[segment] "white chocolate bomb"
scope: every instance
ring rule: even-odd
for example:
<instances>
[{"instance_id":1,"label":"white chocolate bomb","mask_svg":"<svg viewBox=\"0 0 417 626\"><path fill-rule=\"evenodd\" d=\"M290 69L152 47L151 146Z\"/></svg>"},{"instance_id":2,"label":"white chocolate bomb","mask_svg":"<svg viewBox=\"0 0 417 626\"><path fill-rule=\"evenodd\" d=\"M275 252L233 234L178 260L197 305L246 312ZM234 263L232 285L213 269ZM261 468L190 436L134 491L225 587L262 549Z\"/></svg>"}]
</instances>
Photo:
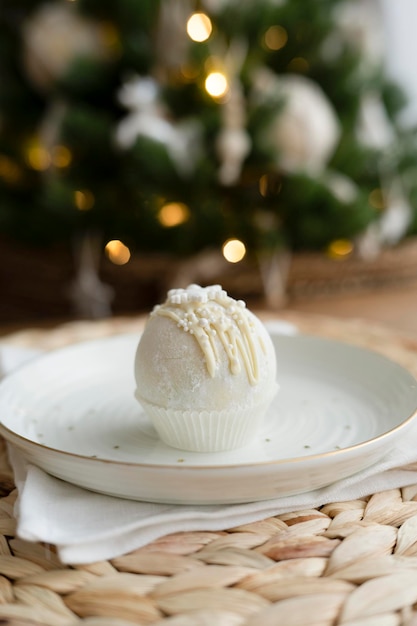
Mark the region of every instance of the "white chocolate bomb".
<instances>
[{"instance_id":1,"label":"white chocolate bomb","mask_svg":"<svg viewBox=\"0 0 417 626\"><path fill-rule=\"evenodd\" d=\"M204 288L197 285L191 285L184 289L171 289L164 304L156 306L151 314L139 343L135 359L136 397L153 423L161 439L167 444L177 448L196 451L219 451L245 446L253 437L278 388L276 381L276 361L275 352L270 336L261 321L247 309L244 302L233 300L218 284Z\"/></svg>"}]
</instances>

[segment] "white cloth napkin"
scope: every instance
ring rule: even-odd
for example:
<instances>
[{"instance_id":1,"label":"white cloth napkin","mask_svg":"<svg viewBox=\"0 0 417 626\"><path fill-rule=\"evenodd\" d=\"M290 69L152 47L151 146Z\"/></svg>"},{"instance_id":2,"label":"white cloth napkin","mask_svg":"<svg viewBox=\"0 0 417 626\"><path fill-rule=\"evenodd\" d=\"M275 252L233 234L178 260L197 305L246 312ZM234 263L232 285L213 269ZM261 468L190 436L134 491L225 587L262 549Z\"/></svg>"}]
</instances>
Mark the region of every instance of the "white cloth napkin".
<instances>
[{"instance_id":1,"label":"white cloth napkin","mask_svg":"<svg viewBox=\"0 0 417 626\"><path fill-rule=\"evenodd\" d=\"M417 483L417 424L401 445L372 467L327 487L303 494L261 502L243 504L195 506L158 504L131 501L93 493L50 476L42 470L23 461L17 450L10 446L9 455L14 472L19 495L16 503L17 533L21 538L56 545L61 562L72 564L86 563L110 559L133 550L170 533L185 531L209 531L224 530L291 511L314 508L326 503L353 499L385 490ZM22 362L24 355L22 351L16 361Z\"/></svg>"}]
</instances>

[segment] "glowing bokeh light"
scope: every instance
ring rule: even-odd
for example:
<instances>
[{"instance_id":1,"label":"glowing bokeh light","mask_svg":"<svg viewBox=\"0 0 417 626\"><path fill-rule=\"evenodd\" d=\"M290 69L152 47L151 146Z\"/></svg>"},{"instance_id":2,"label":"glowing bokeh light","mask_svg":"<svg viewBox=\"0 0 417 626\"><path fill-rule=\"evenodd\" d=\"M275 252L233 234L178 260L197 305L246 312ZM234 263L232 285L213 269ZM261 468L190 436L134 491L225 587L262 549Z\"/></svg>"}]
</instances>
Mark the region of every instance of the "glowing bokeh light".
<instances>
[{"instance_id":1,"label":"glowing bokeh light","mask_svg":"<svg viewBox=\"0 0 417 626\"><path fill-rule=\"evenodd\" d=\"M99 25L101 34L103 39L106 46L110 48L116 48L120 47L120 39L118 31L112 23L108 21L103 21L99 23Z\"/></svg>"},{"instance_id":2,"label":"glowing bokeh light","mask_svg":"<svg viewBox=\"0 0 417 626\"><path fill-rule=\"evenodd\" d=\"M18 183L21 178L21 171L19 167L12 159L5 155L0 155L0 179L1 177L5 183L12 185Z\"/></svg>"},{"instance_id":3,"label":"glowing bokeh light","mask_svg":"<svg viewBox=\"0 0 417 626\"><path fill-rule=\"evenodd\" d=\"M330 243L327 249L327 253L330 258L338 260L342 260L348 257L352 253L354 248L353 244L350 240L344 239L337 239Z\"/></svg>"},{"instance_id":4,"label":"glowing bokeh light","mask_svg":"<svg viewBox=\"0 0 417 626\"><path fill-rule=\"evenodd\" d=\"M263 197L274 196L278 195L282 188L282 181L280 177L274 176L269 174L265 174L260 177L259 182L259 192Z\"/></svg>"},{"instance_id":5,"label":"glowing bokeh light","mask_svg":"<svg viewBox=\"0 0 417 626\"><path fill-rule=\"evenodd\" d=\"M299 73L304 73L309 71L310 65L308 61L303 57L294 57L289 63L287 67L288 70Z\"/></svg>"},{"instance_id":6,"label":"glowing bokeh light","mask_svg":"<svg viewBox=\"0 0 417 626\"><path fill-rule=\"evenodd\" d=\"M224 257L228 262L232 263L236 263L241 261L244 257L246 253L246 248L244 244L241 240L235 238L231 238L224 243L222 247L222 252Z\"/></svg>"},{"instance_id":7,"label":"glowing bokeh light","mask_svg":"<svg viewBox=\"0 0 417 626\"><path fill-rule=\"evenodd\" d=\"M206 14L202 13L195 13L187 20L187 34L193 41L197 42L201 42L206 41L210 37L212 30L212 24L210 18Z\"/></svg>"},{"instance_id":8,"label":"glowing bokeh light","mask_svg":"<svg viewBox=\"0 0 417 626\"><path fill-rule=\"evenodd\" d=\"M188 81L192 81L196 79L198 77L200 70L197 66L189 65L183 65L180 69L181 74L184 79Z\"/></svg>"},{"instance_id":9,"label":"glowing bokeh light","mask_svg":"<svg viewBox=\"0 0 417 626\"><path fill-rule=\"evenodd\" d=\"M183 223L189 219L190 213L189 208L185 204L178 202L166 203L159 211L158 214L158 219L161 224L165 227L173 227L179 225Z\"/></svg>"},{"instance_id":10,"label":"glowing bokeh light","mask_svg":"<svg viewBox=\"0 0 417 626\"><path fill-rule=\"evenodd\" d=\"M83 189L85 190L76 190L74 193L74 203L78 210L83 211L88 211L94 206L95 202L95 198L93 193L89 190Z\"/></svg>"},{"instance_id":11,"label":"glowing bokeh light","mask_svg":"<svg viewBox=\"0 0 417 626\"><path fill-rule=\"evenodd\" d=\"M268 176L264 173L259 180L259 191L262 196L265 197L268 195Z\"/></svg>"},{"instance_id":12,"label":"glowing bokeh light","mask_svg":"<svg viewBox=\"0 0 417 626\"><path fill-rule=\"evenodd\" d=\"M378 210L383 210L385 207L385 201L383 189L377 188L371 191L368 198L369 204L374 208Z\"/></svg>"},{"instance_id":13,"label":"glowing bokeh light","mask_svg":"<svg viewBox=\"0 0 417 626\"><path fill-rule=\"evenodd\" d=\"M288 35L286 29L279 25L274 25L269 27L264 36L264 40L265 46L271 50L277 51L283 48L286 44L288 40Z\"/></svg>"},{"instance_id":14,"label":"glowing bokeh light","mask_svg":"<svg viewBox=\"0 0 417 626\"><path fill-rule=\"evenodd\" d=\"M220 72L216 71L210 73L207 77L205 83L205 88L209 95L215 98L221 97L227 93L228 89L228 82L226 76Z\"/></svg>"},{"instance_id":15,"label":"glowing bokeh light","mask_svg":"<svg viewBox=\"0 0 417 626\"><path fill-rule=\"evenodd\" d=\"M126 264L130 260L131 254L129 248L119 240L110 240L105 247L105 252L107 256L111 262L117 265L122 265Z\"/></svg>"},{"instance_id":16,"label":"glowing bokeh light","mask_svg":"<svg viewBox=\"0 0 417 626\"><path fill-rule=\"evenodd\" d=\"M33 169L37 171L45 171L50 167L51 163L51 157L49 152L41 145L35 141L29 145L26 154L26 160L29 166Z\"/></svg>"},{"instance_id":17,"label":"glowing bokeh light","mask_svg":"<svg viewBox=\"0 0 417 626\"><path fill-rule=\"evenodd\" d=\"M52 163L55 167L63 169L69 166L72 160L72 155L70 151L66 146L62 145L57 145L52 148L51 153L51 157Z\"/></svg>"}]
</instances>

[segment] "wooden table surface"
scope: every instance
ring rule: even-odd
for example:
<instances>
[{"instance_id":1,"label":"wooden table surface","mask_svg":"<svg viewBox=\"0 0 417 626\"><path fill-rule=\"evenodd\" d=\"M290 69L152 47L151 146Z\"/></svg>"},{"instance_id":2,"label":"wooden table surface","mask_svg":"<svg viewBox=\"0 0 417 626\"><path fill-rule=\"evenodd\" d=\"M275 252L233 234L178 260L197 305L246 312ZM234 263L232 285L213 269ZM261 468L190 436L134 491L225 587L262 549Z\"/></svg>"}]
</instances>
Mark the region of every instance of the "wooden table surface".
<instances>
[{"instance_id":1,"label":"wooden table surface","mask_svg":"<svg viewBox=\"0 0 417 626\"><path fill-rule=\"evenodd\" d=\"M356 319L385 326L389 329L397 330L403 333L417 336L417 282L404 285L379 288L373 291L368 291L293 301L288 302L285 308L270 312L279 316L294 312L329 316L339 319ZM33 327L46 328L56 326L72 320L64 319L44 320L15 324L11 322L0 326L0 337L25 328ZM264 309L255 303L250 307L254 310ZM136 317L131 312L128 317Z\"/></svg>"},{"instance_id":2,"label":"wooden table surface","mask_svg":"<svg viewBox=\"0 0 417 626\"><path fill-rule=\"evenodd\" d=\"M294 311L324 315L345 319L350 318L356 318L385 325L390 328L417 335L417 282L402 286L380 289L360 293L336 296L311 300L307 300L289 304L289 308Z\"/></svg>"}]
</instances>

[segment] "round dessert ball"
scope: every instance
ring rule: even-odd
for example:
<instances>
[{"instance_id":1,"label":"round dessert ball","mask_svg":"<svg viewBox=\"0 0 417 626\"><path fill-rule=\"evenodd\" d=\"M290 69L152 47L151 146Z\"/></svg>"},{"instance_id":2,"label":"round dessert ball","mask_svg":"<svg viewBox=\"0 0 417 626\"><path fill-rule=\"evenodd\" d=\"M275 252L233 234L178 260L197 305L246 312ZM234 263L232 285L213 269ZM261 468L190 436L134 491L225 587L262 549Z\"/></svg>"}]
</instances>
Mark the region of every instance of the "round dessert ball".
<instances>
[{"instance_id":1,"label":"round dessert ball","mask_svg":"<svg viewBox=\"0 0 417 626\"><path fill-rule=\"evenodd\" d=\"M247 309L244 302L234 300L218 285L206 287L191 285L184 289L171 289L164 304L155 307L148 320L138 345L135 360L136 397L153 423L161 439L170 446L191 451L219 451L242 447L251 440L278 388L276 381L276 355L270 336L261 321Z\"/></svg>"}]
</instances>

